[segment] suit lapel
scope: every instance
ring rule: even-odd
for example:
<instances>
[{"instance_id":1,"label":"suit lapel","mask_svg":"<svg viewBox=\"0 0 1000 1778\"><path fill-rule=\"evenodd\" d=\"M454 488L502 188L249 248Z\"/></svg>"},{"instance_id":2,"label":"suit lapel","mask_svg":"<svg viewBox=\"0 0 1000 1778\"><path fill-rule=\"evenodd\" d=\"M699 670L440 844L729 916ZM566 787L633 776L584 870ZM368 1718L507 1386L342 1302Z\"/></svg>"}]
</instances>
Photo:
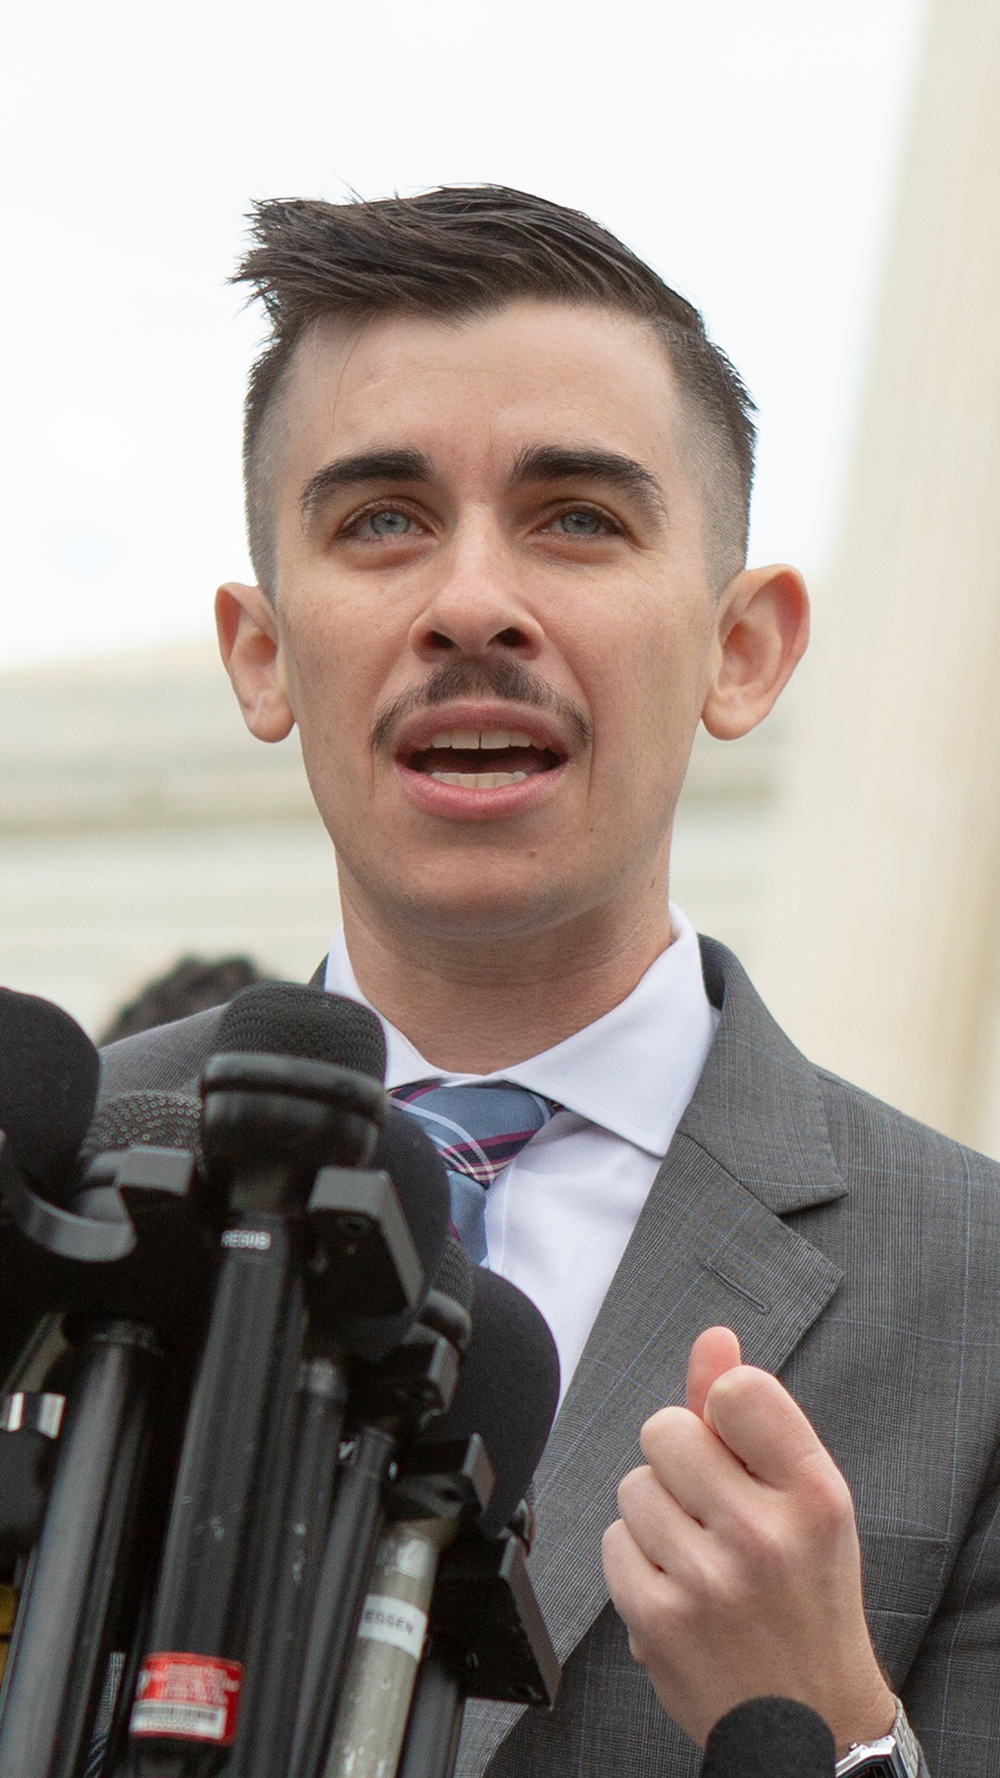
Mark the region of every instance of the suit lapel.
<instances>
[{"instance_id":1,"label":"suit lapel","mask_svg":"<svg viewBox=\"0 0 1000 1778\"><path fill-rule=\"evenodd\" d=\"M738 1332L745 1360L777 1373L833 1295L842 1274L823 1254L781 1220L779 1214L830 1201L846 1192L834 1162L815 1073L770 1019L735 959L720 946L702 940L706 983L721 1012L716 1039L698 1087L659 1172L591 1334L537 1475L538 1537L529 1568L559 1658L565 1661L608 1601L600 1554L603 1531L617 1515L617 1483L642 1459L637 1438L642 1423L658 1406L684 1401L687 1356L693 1340L705 1327L723 1323ZM522 1712L511 1705L470 1705L460 1767L462 1773L480 1773Z\"/></svg>"}]
</instances>

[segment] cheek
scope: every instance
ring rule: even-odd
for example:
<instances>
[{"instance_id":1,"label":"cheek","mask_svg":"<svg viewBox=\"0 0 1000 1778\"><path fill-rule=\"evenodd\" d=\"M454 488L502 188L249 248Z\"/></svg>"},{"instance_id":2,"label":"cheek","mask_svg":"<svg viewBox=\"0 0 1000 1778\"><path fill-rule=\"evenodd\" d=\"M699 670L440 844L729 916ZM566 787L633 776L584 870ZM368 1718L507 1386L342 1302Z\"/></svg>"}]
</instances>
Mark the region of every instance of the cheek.
<instances>
[{"instance_id":1,"label":"cheek","mask_svg":"<svg viewBox=\"0 0 1000 1778\"><path fill-rule=\"evenodd\" d=\"M285 640L290 699L307 759L329 775L334 757L337 771L343 771L345 763L363 744L365 751L373 708L388 670L389 651L381 646L377 628L344 605L330 598L301 605L287 621Z\"/></svg>"},{"instance_id":2,"label":"cheek","mask_svg":"<svg viewBox=\"0 0 1000 1778\"><path fill-rule=\"evenodd\" d=\"M666 624L662 619L620 637L618 647L607 651L592 663L593 711L595 722L595 765L623 771L641 762L646 779L673 781L684 769L704 697L704 648L692 625Z\"/></svg>"}]
</instances>

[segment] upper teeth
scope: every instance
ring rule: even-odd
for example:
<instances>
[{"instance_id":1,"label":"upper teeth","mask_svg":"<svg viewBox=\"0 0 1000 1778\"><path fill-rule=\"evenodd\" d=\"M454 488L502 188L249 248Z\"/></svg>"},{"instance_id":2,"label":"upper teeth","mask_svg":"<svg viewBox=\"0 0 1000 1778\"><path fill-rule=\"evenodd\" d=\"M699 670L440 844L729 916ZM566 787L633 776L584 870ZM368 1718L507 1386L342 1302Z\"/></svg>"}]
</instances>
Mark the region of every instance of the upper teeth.
<instances>
[{"instance_id":1,"label":"upper teeth","mask_svg":"<svg viewBox=\"0 0 1000 1778\"><path fill-rule=\"evenodd\" d=\"M456 730L440 732L434 736L430 744L433 748L447 748L465 750L498 750L516 747L531 747L535 745L531 737L523 731L498 731Z\"/></svg>"},{"instance_id":2,"label":"upper teeth","mask_svg":"<svg viewBox=\"0 0 1000 1778\"><path fill-rule=\"evenodd\" d=\"M434 771L429 775L438 782L469 789L495 789L527 780L529 774L525 772L464 773L440 771Z\"/></svg>"}]
</instances>

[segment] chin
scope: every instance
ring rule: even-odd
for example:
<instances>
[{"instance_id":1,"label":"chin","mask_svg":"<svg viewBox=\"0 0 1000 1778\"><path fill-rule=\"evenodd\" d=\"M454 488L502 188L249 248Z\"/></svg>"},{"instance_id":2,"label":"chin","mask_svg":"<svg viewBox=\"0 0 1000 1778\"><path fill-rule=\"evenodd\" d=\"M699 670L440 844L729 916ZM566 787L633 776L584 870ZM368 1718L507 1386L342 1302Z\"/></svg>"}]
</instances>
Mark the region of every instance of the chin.
<instances>
[{"instance_id":1,"label":"chin","mask_svg":"<svg viewBox=\"0 0 1000 1778\"><path fill-rule=\"evenodd\" d=\"M398 894L392 897L399 922L410 932L419 931L432 938L458 943L488 943L506 939L524 938L544 932L572 917L579 897L560 885L536 880L531 883L498 883L494 874L484 870L476 881L460 885L410 886L398 885ZM387 887L383 881L377 898L385 907Z\"/></svg>"}]
</instances>

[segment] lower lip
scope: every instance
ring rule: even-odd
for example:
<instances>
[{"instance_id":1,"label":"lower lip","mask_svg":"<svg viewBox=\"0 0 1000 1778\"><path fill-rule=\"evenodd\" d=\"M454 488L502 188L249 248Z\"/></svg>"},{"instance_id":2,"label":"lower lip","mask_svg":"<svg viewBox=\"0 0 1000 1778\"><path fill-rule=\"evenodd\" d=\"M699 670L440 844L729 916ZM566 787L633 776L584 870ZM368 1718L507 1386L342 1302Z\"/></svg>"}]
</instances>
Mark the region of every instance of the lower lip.
<instances>
[{"instance_id":1,"label":"lower lip","mask_svg":"<svg viewBox=\"0 0 1000 1778\"><path fill-rule=\"evenodd\" d=\"M558 789L567 770L565 763L531 775L519 782L490 789L479 789L442 783L428 774L415 771L396 760L394 768L404 793L413 804L425 811L447 819L479 822L510 817L535 808L550 798Z\"/></svg>"}]
</instances>

